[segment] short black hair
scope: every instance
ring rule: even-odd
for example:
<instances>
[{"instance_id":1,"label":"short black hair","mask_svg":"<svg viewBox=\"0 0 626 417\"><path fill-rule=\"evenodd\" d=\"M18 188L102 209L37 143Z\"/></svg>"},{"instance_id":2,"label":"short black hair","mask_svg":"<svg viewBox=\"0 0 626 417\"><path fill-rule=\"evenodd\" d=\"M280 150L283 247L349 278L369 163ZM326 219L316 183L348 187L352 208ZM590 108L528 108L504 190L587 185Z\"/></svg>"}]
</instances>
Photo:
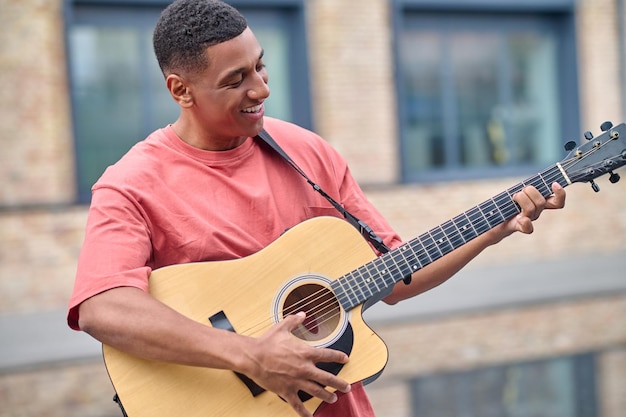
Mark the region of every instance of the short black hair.
<instances>
[{"instance_id":1,"label":"short black hair","mask_svg":"<svg viewBox=\"0 0 626 417\"><path fill-rule=\"evenodd\" d=\"M248 26L245 17L235 8L219 0L176 0L163 10L153 32L153 46L157 60L162 71L165 76L172 72L183 71L194 73L204 69L208 65L206 53L207 47L227 41L240 35Z\"/></svg>"}]
</instances>

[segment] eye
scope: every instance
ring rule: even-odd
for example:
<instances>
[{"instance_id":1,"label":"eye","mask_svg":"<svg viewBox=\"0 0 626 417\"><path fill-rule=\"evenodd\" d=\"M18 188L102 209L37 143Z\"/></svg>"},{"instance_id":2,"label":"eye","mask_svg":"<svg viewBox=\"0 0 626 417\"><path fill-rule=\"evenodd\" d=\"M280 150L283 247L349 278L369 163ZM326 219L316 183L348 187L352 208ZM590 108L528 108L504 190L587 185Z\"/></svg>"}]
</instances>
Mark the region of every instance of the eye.
<instances>
[{"instance_id":1,"label":"eye","mask_svg":"<svg viewBox=\"0 0 626 417\"><path fill-rule=\"evenodd\" d=\"M239 79L235 80L227 85L229 85L231 87L236 87L240 86L243 82L244 79L243 74Z\"/></svg>"}]
</instances>

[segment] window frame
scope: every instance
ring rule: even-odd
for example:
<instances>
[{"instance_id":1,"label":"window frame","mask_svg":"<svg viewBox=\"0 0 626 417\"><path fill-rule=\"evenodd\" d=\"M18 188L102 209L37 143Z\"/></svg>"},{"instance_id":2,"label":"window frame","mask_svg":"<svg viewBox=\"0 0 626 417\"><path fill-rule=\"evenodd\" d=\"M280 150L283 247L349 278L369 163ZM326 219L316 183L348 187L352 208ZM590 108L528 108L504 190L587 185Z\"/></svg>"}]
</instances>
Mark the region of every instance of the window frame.
<instances>
[{"instance_id":1,"label":"window frame","mask_svg":"<svg viewBox=\"0 0 626 417\"><path fill-rule=\"evenodd\" d=\"M562 137L556 138L550 146L556 146L581 136L579 122L579 97L574 0L528 0L524 2L513 0L392 0L392 18L394 35L393 56L394 61L396 97L398 113L397 120L400 155L404 155L404 148L407 143L406 128L408 115L403 93L404 91L400 50L400 40L404 31L410 28L412 19L419 19L419 15L423 13L442 16L453 15L463 15L473 17L497 17L503 15L524 18L532 17L540 21L547 21L556 28L557 40L557 72L562 75L558 79L557 89L560 112L558 123ZM445 166L441 169L437 169L416 173L409 172L401 159L399 165L400 179L402 183L424 183L444 181L480 179L507 176L520 176L546 167L536 164L474 169L468 169Z\"/></svg>"},{"instance_id":2,"label":"window frame","mask_svg":"<svg viewBox=\"0 0 626 417\"><path fill-rule=\"evenodd\" d=\"M493 371L504 373L517 370L521 370L523 366L532 366L540 364L555 364L560 361L568 361L573 379L572 385L573 397L573 405L577 416L586 417L594 417L599 409L598 398L597 376L599 371L596 352L583 352L575 354L518 361L514 361L465 370L440 372L411 378L408 382L411 401L411 415L417 417L424 416L420 402L419 386L430 378L445 378L456 386L456 390L449 396L448 401L459 406L464 411L463 416L477 417L470 408L466 407L468 402L472 402L471 389L479 378L481 373Z\"/></svg>"}]
</instances>

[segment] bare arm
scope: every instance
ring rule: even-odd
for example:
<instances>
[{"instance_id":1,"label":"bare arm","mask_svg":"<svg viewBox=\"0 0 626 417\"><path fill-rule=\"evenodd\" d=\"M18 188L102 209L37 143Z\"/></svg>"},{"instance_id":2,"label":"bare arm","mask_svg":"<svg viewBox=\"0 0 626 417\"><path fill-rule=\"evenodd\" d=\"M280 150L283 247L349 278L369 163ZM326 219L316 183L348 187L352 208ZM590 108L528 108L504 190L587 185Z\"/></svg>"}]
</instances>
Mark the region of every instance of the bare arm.
<instances>
[{"instance_id":1,"label":"bare arm","mask_svg":"<svg viewBox=\"0 0 626 417\"><path fill-rule=\"evenodd\" d=\"M395 285L393 292L383 300L389 304L394 304L400 301L425 292L441 284L449 279L486 248L499 242L504 238L516 232L530 234L535 229L532 222L538 218L544 209L559 209L564 207L565 201L565 191L560 185L555 183L552 188L554 194L546 200L534 187L526 187L515 195L514 199L521 208L521 213L457 249L437 261L414 273L410 285L399 284Z\"/></svg>"},{"instance_id":2,"label":"bare arm","mask_svg":"<svg viewBox=\"0 0 626 417\"><path fill-rule=\"evenodd\" d=\"M302 390L327 402L335 402L336 395L322 388L326 386L346 392L350 389L349 384L341 379L316 367L316 362L332 362L345 363L348 359L344 353L335 350L310 347L292 336L291 331L304 320L304 315L290 316L259 338L251 338L200 324L180 314L141 290L131 287L119 287L101 293L83 302L80 306L80 328L100 341L119 350L150 359L188 365L233 370L247 375L264 388L274 392L287 401L301 417L311 417L297 395L298 391Z\"/></svg>"}]
</instances>

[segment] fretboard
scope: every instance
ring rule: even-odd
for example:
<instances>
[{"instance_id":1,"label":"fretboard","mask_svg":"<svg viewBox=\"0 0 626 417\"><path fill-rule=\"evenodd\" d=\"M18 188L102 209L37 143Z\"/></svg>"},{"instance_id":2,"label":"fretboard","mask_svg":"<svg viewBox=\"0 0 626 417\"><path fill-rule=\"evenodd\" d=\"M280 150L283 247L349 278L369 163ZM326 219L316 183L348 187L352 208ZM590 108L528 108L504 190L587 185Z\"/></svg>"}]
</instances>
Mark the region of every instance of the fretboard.
<instances>
[{"instance_id":1,"label":"fretboard","mask_svg":"<svg viewBox=\"0 0 626 417\"><path fill-rule=\"evenodd\" d=\"M555 181L565 188L568 183L559 166L555 165L550 168L512 187L398 247L391 251L333 281L331 286L343 308L348 311L413 273L423 268L514 216L520 212L520 208L513 199L514 195L528 185L534 186L546 198L552 194L551 186Z\"/></svg>"}]
</instances>

